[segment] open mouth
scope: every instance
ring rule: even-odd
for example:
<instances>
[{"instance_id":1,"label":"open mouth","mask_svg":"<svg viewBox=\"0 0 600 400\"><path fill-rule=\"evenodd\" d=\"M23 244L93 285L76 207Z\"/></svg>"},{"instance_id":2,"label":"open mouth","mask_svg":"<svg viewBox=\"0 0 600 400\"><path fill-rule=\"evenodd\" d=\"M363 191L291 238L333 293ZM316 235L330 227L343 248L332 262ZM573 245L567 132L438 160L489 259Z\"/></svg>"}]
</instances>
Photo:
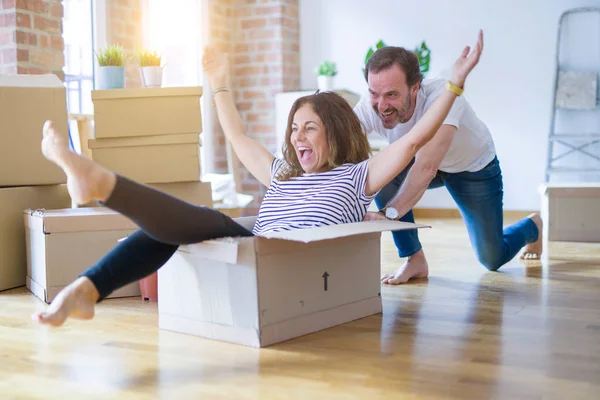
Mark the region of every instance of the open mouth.
<instances>
[{"instance_id":1,"label":"open mouth","mask_svg":"<svg viewBox=\"0 0 600 400\"><path fill-rule=\"evenodd\" d=\"M309 161L312 156L313 152L313 150L309 148L305 147L299 147L298 150L300 157L299 157L301 162L305 163Z\"/></svg>"},{"instance_id":2,"label":"open mouth","mask_svg":"<svg viewBox=\"0 0 600 400\"><path fill-rule=\"evenodd\" d=\"M380 113L383 119L388 119L397 111L394 109L390 109Z\"/></svg>"}]
</instances>

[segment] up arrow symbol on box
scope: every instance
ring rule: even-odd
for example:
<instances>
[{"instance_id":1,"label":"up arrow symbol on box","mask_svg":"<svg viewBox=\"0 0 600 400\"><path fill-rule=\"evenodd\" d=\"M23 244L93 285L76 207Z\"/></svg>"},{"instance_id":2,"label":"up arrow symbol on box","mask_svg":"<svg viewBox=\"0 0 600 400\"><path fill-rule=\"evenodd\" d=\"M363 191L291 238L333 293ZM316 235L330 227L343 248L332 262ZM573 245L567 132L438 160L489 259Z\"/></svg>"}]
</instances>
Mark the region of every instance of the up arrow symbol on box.
<instances>
[{"instance_id":1,"label":"up arrow symbol on box","mask_svg":"<svg viewBox=\"0 0 600 400\"><path fill-rule=\"evenodd\" d=\"M328 289L328 280L329 274L326 272L324 272L324 274L322 276L324 280L324 291L327 291Z\"/></svg>"}]
</instances>

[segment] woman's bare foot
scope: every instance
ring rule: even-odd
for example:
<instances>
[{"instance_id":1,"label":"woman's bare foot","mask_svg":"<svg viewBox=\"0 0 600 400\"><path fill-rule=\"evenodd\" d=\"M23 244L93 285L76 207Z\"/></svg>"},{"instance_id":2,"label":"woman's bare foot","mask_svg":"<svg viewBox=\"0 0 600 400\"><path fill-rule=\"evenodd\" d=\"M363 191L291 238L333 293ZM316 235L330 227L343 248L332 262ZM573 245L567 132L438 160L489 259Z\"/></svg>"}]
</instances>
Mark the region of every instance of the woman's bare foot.
<instances>
[{"instance_id":1,"label":"woman's bare foot","mask_svg":"<svg viewBox=\"0 0 600 400\"><path fill-rule=\"evenodd\" d=\"M538 229L539 233L537 240L534 242L526 245L523 252L520 257L520 259L525 260L539 260L541 257L543 249L543 223L542 219L539 214L535 213L528 216L536 225Z\"/></svg>"},{"instance_id":2,"label":"woman's bare foot","mask_svg":"<svg viewBox=\"0 0 600 400\"><path fill-rule=\"evenodd\" d=\"M61 136L57 134L51 121L46 121L43 128L43 137L41 145L42 152L45 157L56 164L63 169L67 177L67 188L72 199L78 204L86 204L94 200L105 201L111 194L115 184L116 178L114 174L88 158L71 151Z\"/></svg>"},{"instance_id":3,"label":"woman's bare foot","mask_svg":"<svg viewBox=\"0 0 600 400\"><path fill-rule=\"evenodd\" d=\"M81 277L63 289L56 297L45 312L38 313L33 315L33 319L41 324L45 324L53 326L61 326L68 317L85 320L94 318L94 306L99 298L99 294L92 281L85 277Z\"/></svg>"},{"instance_id":4,"label":"woman's bare foot","mask_svg":"<svg viewBox=\"0 0 600 400\"><path fill-rule=\"evenodd\" d=\"M387 284L393 284L393 285L406 283L411 279L428 278L428 265L422 249L410 257L408 259L394 274L385 274L381 279L382 283Z\"/></svg>"}]
</instances>

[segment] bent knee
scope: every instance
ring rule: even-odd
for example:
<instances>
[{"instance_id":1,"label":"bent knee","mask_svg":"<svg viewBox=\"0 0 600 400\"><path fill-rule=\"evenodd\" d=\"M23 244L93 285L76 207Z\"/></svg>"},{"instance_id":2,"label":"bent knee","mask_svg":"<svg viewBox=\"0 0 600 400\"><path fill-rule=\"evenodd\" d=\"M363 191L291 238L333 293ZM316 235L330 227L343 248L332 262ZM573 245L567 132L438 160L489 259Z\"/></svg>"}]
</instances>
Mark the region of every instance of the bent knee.
<instances>
[{"instance_id":1,"label":"bent knee","mask_svg":"<svg viewBox=\"0 0 600 400\"><path fill-rule=\"evenodd\" d=\"M479 261L484 267L490 271L495 271L499 269L504 264L504 260L501 254L489 253L478 253L477 257Z\"/></svg>"}]
</instances>

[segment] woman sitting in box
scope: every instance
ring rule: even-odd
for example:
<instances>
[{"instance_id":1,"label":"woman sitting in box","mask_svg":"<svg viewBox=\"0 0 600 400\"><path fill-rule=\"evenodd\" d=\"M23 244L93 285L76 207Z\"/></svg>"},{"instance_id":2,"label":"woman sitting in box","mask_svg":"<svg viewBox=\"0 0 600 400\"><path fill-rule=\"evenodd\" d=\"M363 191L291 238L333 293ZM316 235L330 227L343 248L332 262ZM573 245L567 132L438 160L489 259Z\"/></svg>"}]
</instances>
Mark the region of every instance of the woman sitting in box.
<instances>
[{"instance_id":1,"label":"woman sitting in box","mask_svg":"<svg viewBox=\"0 0 600 400\"><path fill-rule=\"evenodd\" d=\"M51 121L47 121L43 128L42 153L63 169L67 177L67 187L72 199L80 205L94 200L126 216L136 223L141 229L119 244L102 259L60 292L46 311L34 315L34 320L59 327L68 317L91 319L94 315L94 305L115 290L152 274L168 261L180 245L195 243L215 238L245 236L281 230L298 229L362 221L374 196L406 167L418 150L434 136L450 109L467 76L478 62L483 48L482 32L472 53L467 46L455 64L449 88L409 133L369 159L370 148L360 123L349 104L340 96L331 92L319 93L298 99L290 111L286 133L283 160L277 159L260 144L246 135L243 123L226 86L227 56L209 48L205 51L203 66L211 85L220 123L241 162L259 181L268 187L252 233L219 211L204 207L197 207L114 173L89 159L74 153L55 131Z\"/></svg>"}]
</instances>

